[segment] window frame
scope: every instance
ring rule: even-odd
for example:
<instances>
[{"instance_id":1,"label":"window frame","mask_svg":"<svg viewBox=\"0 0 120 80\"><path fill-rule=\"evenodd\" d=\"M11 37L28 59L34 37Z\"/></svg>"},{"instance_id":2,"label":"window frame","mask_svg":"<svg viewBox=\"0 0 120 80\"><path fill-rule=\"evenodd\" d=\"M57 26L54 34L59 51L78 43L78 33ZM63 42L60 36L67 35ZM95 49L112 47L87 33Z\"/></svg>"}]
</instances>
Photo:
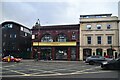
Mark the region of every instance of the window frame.
<instances>
[{"instance_id":1,"label":"window frame","mask_svg":"<svg viewBox=\"0 0 120 80\"><path fill-rule=\"evenodd\" d=\"M92 37L91 36L87 36L87 44L91 44Z\"/></svg>"},{"instance_id":2,"label":"window frame","mask_svg":"<svg viewBox=\"0 0 120 80\"><path fill-rule=\"evenodd\" d=\"M97 26L96 24L97 30L101 30L102 26L101 24L97 24Z\"/></svg>"},{"instance_id":3,"label":"window frame","mask_svg":"<svg viewBox=\"0 0 120 80\"><path fill-rule=\"evenodd\" d=\"M91 30L92 26L91 24L87 24L86 28L88 29L86 30Z\"/></svg>"},{"instance_id":4,"label":"window frame","mask_svg":"<svg viewBox=\"0 0 120 80\"><path fill-rule=\"evenodd\" d=\"M101 36L97 36L97 44L102 44L102 37ZM99 40L99 38L100 38L100 39Z\"/></svg>"},{"instance_id":5,"label":"window frame","mask_svg":"<svg viewBox=\"0 0 120 80\"><path fill-rule=\"evenodd\" d=\"M112 44L112 36L107 36L107 44Z\"/></svg>"}]
</instances>

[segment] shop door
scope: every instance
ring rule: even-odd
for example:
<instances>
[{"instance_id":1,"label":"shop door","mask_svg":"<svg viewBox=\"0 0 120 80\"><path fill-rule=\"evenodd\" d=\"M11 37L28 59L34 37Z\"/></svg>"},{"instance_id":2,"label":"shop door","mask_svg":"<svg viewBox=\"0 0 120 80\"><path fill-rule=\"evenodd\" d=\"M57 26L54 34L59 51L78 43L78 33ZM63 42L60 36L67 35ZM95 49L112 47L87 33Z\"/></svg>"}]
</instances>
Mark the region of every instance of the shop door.
<instances>
[{"instance_id":1,"label":"shop door","mask_svg":"<svg viewBox=\"0 0 120 80\"><path fill-rule=\"evenodd\" d=\"M41 49L41 53L40 56L42 60L51 60L51 49Z\"/></svg>"}]
</instances>

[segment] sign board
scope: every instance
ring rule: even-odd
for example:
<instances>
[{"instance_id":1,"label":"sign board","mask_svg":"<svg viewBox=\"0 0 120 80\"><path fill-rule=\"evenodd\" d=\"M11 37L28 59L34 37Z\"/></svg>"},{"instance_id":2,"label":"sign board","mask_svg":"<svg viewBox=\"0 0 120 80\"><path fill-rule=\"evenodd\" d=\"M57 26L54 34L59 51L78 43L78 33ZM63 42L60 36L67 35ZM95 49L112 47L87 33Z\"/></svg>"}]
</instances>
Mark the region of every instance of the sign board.
<instances>
[{"instance_id":1,"label":"sign board","mask_svg":"<svg viewBox=\"0 0 120 80\"><path fill-rule=\"evenodd\" d=\"M76 46L77 45L76 42L33 42L33 46Z\"/></svg>"}]
</instances>

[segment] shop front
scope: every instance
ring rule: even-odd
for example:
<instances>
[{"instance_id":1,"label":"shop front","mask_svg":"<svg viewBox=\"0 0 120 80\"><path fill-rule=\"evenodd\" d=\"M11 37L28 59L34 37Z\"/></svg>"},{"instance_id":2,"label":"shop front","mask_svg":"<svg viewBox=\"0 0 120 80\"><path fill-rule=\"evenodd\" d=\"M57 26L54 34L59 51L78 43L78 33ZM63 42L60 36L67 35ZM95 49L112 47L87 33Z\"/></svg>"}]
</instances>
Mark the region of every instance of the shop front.
<instances>
[{"instance_id":1,"label":"shop front","mask_svg":"<svg viewBox=\"0 0 120 80\"><path fill-rule=\"evenodd\" d=\"M75 61L79 59L79 49L78 51L79 47L76 46L76 42L33 42L33 49L37 49L38 56L39 60L62 60ZM34 55L37 53L33 52L33 56Z\"/></svg>"}]
</instances>

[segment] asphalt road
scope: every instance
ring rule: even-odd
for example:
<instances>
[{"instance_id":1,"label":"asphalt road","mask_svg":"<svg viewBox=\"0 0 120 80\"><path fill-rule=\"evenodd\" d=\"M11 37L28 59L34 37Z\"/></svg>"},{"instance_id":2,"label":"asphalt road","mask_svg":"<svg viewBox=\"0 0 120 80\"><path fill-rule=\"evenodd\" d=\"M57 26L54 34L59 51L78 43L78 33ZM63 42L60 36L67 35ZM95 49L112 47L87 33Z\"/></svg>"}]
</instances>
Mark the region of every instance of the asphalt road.
<instances>
[{"instance_id":1,"label":"asphalt road","mask_svg":"<svg viewBox=\"0 0 120 80\"><path fill-rule=\"evenodd\" d=\"M105 80L110 79L108 80L113 79L117 79L119 80L120 79L119 75L120 77L120 72L116 71L108 70L102 70L100 66L94 65L90 65L86 64L82 61L39 61L37 62L33 60L23 60L23 61L19 63L15 63L13 62L9 63L3 62L2 65L2 76L0 76L4 79L5 78L13 79L11 78L20 78L18 79L22 78L22 80L23 80L23 78L31 79L34 78L38 79L43 80L43 78L47 80L49 80L46 78L54 78L56 80L55 78L70 79L68 80L75 78L76 80L81 78L84 79L98 79L96 80L101 79L103 80L104 78Z\"/></svg>"}]
</instances>

